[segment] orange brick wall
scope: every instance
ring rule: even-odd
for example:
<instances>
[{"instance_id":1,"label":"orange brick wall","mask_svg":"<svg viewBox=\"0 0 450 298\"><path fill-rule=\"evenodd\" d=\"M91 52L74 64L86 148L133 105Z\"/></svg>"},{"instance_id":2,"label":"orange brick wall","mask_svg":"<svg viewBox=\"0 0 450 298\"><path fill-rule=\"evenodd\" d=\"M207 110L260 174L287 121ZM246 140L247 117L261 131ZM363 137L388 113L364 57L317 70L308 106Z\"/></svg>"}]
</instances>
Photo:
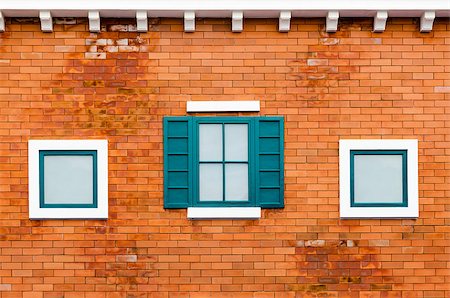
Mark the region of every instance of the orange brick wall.
<instances>
[{"instance_id":1,"label":"orange brick wall","mask_svg":"<svg viewBox=\"0 0 450 298\"><path fill-rule=\"evenodd\" d=\"M278 33L276 20L245 20L244 33L231 33L230 19L198 20L196 33L183 33L182 19L150 20L151 30L147 33L133 33L133 20L102 20L104 32L98 34L88 33L87 19L55 19L54 33L41 33L38 19L7 19L6 33L0 33L0 297L145 297L147 292L159 297L450 297L450 24L448 19L437 19L431 33L419 34L417 19L389 19L385 33L372 33L372 19L341 19L339 31L334 34L324 33L324 19L294 19L289 33ZM163 210L162 116L185 115L186 100L261 100L261 113L242 113L246 115L285 115L285 209L265 209L260 220L226 220L188 221L185 210ZM27 140L31 139L106 138L109 142L109 220L28 220ZM342 138L411 138L419 140L419 177L420 217L416 219L339 220L338 140Z\"/></svg>"}]
</instances>

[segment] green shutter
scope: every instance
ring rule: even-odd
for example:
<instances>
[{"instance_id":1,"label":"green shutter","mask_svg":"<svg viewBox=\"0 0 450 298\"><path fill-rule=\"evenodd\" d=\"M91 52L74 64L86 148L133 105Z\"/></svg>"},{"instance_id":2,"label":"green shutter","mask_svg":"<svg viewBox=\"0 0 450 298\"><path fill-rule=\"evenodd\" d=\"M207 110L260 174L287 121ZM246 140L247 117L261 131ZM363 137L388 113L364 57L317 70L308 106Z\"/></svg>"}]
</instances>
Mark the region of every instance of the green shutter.
<instances>
[{"instance_id":1,"label":"green shutter","mask_svg":"<svg viewBox=\"0 0 450 298\"><path fill-rule=\"evenodd\" d=\"M256 188L259 203L262 208L280 208L284 207L284 126L283 117L262 117L258 119L256 129L257 145L256 150L257 154L256 159L256 179L257 183Z\"/></svg>"},{"instance_id":2,"label":"green shutter","mask_svg":"<svg viewBox=\"0 0 450 298\"><path fill-rule=\"evenodd\" d=\"M164 120L164 208L187 208L191 199L192 191L191 183L192 177L192 152L190 140L192 131L190 117L165 117Z\"/></svg>"}]
</instances>

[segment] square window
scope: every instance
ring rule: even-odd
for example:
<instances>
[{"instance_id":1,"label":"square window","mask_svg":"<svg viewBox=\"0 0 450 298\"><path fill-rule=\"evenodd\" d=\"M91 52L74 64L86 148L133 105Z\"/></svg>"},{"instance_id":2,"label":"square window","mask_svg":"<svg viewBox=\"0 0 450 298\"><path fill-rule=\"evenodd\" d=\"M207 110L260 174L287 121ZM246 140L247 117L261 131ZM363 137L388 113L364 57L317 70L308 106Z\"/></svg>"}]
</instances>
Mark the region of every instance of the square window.
<instances>
[{"instance_id":1,"label":"square window","mask_svg":"<svg viewBox=\"0 0 450 298\"><path fill-rule=\"evenodd\" d=\"M35 219L60 218L76 219L80 218L92 218L99 219L108 217L107 148L107 140L29 140L29 204L30 218Z\"/></svg>"},{"instance_id":2,"label":"square window","mask_svg":"<svg viewBox=\"0 0 450 298\"><path fill-rule=\"evenodd\" d=\"M283 117L164 117L164 202L165 208L188 208L188 218L254 218L261 208L279 208L284 206L283 196L284 192L283 158Z\"/></svg>"},{"instance_id":3,"label":"square window","mask_svg":"<svg viewBox=\"0 0 450 298\"><path fill-rule=\"evenodd\" d=\"M98 204L97 199L97 151L62 151L40 150L39 174L40 190L40 208L57 208L61 207L68 208L75 208L79 207L86 208L96 208Z\"/></svg>"},{"instance_id":4,"label":"square window","mask_svg":"<svg viewBox=\"0 0 450 298\"><path fill-rule=\"evenodd\" d=\"M418 217L417 159L417 140L340 140L340 213L342 218L361 218L368 217L372 218L393 217Z\"/></svg>"},{"instance_id":5,"label":"square window","mask_svg":"<svg viewBox=\"0 0 450 298\"><path fill-rule=\"evenodd\" d=\"M351 176L351 207L360 207L407 206L408 199L407 188L407 150L390 151L378 150L351 150L350 172Z\"/></svg>"}]
</instances>

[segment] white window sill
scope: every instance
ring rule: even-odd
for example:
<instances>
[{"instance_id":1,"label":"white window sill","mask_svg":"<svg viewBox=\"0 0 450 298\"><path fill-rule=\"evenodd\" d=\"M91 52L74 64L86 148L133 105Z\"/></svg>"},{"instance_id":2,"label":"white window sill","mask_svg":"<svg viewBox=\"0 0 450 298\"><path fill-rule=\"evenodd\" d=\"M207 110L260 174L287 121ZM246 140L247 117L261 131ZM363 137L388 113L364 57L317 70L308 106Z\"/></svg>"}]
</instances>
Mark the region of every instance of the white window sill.
<instances>
[{"instance_id":1,"label":"white window sill","mask_svg":"<svg viewBox=\"0 0 450 298\"><path fill-rule=\"evenodd\" d=\"M196 220L207 219L261 219L261 208L259 207L205 207L190 207L187 211L187 215L188 219Z\"/></svg>"}]
</instances>

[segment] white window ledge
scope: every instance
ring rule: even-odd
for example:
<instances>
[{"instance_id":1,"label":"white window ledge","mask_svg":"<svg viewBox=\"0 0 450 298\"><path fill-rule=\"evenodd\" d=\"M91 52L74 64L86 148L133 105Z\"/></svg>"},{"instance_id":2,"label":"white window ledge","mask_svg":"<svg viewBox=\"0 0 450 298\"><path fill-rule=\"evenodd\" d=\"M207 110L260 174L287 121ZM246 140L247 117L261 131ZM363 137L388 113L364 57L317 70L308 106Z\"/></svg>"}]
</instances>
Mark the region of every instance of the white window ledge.
<instances>
[{"instance_id":1,"label":"white window ledge","mask_svg":"<svg viewBox=\"0 0 450 298\"><path fill-rule=\"evenodd\" d=\"M260 112L260 101L187 101L187 112Z\"/></svg>"},{"instance_id":2,"label":"white window ledge","mask_svg":"<svg viewBox=\"0 0 450 298\"><path fill-rule=\"evenodd\" d=\"M261 208L259 207L210 207L190 207L187 211L187 215L188 219L192 219L196 220L201 219L257 219L261 218Z\"/></svg>"}]
</instances>

